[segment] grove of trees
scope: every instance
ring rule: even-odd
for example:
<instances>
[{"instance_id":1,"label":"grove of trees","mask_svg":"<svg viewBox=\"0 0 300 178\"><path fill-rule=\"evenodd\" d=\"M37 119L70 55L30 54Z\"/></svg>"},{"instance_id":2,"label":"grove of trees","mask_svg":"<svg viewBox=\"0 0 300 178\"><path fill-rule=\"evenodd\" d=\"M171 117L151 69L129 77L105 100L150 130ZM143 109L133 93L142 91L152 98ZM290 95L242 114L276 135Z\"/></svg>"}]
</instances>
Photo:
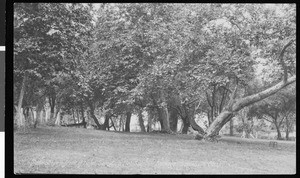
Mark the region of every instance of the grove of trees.
<instances>
[{"instance_id":1,"label":"grove of trees","mask_svg":"<svg viewBox=\"0 0 300 178\"><path fill-rule=\"evenodd\" d=\"M210 140L218 135L223 126L244 108L249 108L245 117L256 117L268 120L278 127L284 126L288 134L295 122L296 42L296 4L210 4L124 3L119 4L59 3L14 3L14 90L15 122L16 129L22 129L44 123L52 126L60 124L59 113L67 115L77 112L84 126L89 118L96 124L96 128L104 130L114 127L112 118L124 119L125 131L130 131L130 122L133 114L138 115L139 124L143 132L152 130L150 123L159 122L163 131L169 133L178 132L177 124L180 118L183 124L182 133L186 133L190 126L199 133L199 137ZM203 128L195 122L195 114L206 113L208 120L208 128ZM43 109L46 103L51 109L49 119L44 119ZM97 115L99 110L105 118L103 124ZM147 128L144 123L143 112L147 112ZM258 73L258 68L264 68L263 72Z\"/></svg>"}]
</instances>

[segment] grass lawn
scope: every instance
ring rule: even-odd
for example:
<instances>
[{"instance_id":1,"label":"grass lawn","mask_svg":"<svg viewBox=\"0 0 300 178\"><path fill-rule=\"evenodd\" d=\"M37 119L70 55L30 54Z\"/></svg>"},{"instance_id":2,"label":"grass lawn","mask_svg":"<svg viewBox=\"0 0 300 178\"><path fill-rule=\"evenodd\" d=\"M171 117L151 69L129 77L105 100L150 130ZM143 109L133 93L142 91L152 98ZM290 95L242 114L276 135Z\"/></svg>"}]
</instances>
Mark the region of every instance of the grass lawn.
<instances>
[{"instance_id":1,"label":"grass lawn","mask_svg":"<svg viewBox=\"0 0 300 178\"><path fill-rule=\"evenodd\" d=\"M192 135L173 135L149 133L129 133L92 130L80 128L50 127L40 127L25 133L14 133L14 173L23 173L90 174L292 174L296 173L296 149L295 142L278 141L278 148L269 147L269 141L263 140L246 139L226 137L222 137L220 141L216 143L206 142L194 140Z\"/></svg>"}]
</instances>

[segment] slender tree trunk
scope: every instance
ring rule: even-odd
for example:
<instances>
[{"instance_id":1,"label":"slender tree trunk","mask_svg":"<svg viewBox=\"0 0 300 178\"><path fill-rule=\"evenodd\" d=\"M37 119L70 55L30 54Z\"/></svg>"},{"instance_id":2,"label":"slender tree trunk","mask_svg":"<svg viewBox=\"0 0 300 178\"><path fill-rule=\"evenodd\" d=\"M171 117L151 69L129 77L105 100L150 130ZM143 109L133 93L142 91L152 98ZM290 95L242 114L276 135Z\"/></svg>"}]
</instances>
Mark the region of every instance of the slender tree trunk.
<instances>
[{"instance_id":1,"label":"slender tree trunk","mask_svg":"<svg viewBox=\"0 0 300 178\"><path fill-rule=\"evenodd\" d=\"M230 132L230 134L229 132L230 136L233 136L233 119L231 119L230 122L230 130L229 128Z\"/></svg>"},{"instance_id":2,"label":"slender tree trunk","mask_svg":"<svg viewBox=\"0 0 300 178\"><path fill-rule=\"evenodd\" d=\"M74 109L72 109L72 115L74 122L74 124L76 124L75 113L74 114Z\"/></svg>"},{"instance_id":3,"label":"slender tree trunk","mask_svg":"<svg viewBox=\"0 0 300 178\"><path fill-rule=\"evenodd\" d=\"M285 118L286 120L286 140L289 140L289 123L287 115Z\"/></svg>"},{"instance_id":4,"label":"slender tree trunk","mask_svg":"<svg viewBox=\"0 0 300 178\"><path fill-rule=\"evenodd\" d=\"M119 122L119 131L121 131L122 125L122 114L119 119L120 119Z\"/></svg>"},{"instance_id":5,"label":"slender tree trunk","mask_svg":"<svg viewBox=\"0 0 300 178\"><path fill-rule=\"evenodd\" d=\"M27 81L28 75L25 71L24 79L23 77L23 79L20 93L19 98L17 110L18 114L17 115L17 129L23 129L23 131L26 127L25 124L25 120L23 116L22 109L21 110L23 101L25 90L25 86Z\"/></svg>"},{"instance_id":6,"label":"slender tree trunk","mask_svg":"<svg viewBox=\"0 0 300 178\"><path fill-rule=\"evenodd\" d=\"M74 110L76 111L77 121L77 123L80 123L80 117L79 110L78 109Z\"/></svg>"},{"instance_id":7,"label":"slender tree trunk","mask_svg":"<svg viewBox=\"0 0 300 178\"><path fill-rule=\"evenodd\" d=\"M233 95L227 105L224 109L217 117L209 127L206 131L205 139L206 138L213 137L218 134L221 129L234 115L237 112L243 108L250 105L262 100L276 93L283 88L295 82L296 80L296 76L294 76L289 78L286 82L283 81L261 92L245 97L239 99L235 99L236 92L233 92Z\"/></svg>"},{"instance_id":8,"label":"slender tree trunk","mask_svg":"<svg viewBox=\"0 0 300 178\"><path fill-rule=\"evenodd\" d=\"M84 128L86 128L85 116L84 115L83 103L81 101L81 106L80 104L81 109L81 113L82 121L84 124Z\"/></svg>"},{"instance_id":9,"label":"slender tree trunk","mask_svg":"<svg viewBox=\"0 0 300 178\"><path fill-rule=\"evenodd\" d=\"M126 132L130 132L130 122L132 113L131 112L127 112L126 115L125 131Z\"/></svg>"},{"instance_id":10,"label":"slender tree trunk","mask_svg":"<svg viewBox=\"0 0 300 178\"><path fill-rule=\"evenodd\" d=\"M144 110L140 109L138 113L139 124L141 129L141 132L146 132L145 128L144 123L142 112Z\"/></svg>"}]
</instances>

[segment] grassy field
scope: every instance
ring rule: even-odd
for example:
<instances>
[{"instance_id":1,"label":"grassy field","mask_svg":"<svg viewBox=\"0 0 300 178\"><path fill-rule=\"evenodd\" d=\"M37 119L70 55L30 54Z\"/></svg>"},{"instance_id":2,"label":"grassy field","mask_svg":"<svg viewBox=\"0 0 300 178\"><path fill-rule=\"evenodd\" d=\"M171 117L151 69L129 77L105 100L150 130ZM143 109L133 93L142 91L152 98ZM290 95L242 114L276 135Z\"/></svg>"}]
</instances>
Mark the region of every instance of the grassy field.
<instances>
[{"instance_id":1,"label":"grassy field","mask_svg":"<svg viewBox=\"0 0 300 178\"><path fill-rule=\"evenodd\" d=\"M294 174L296 171L296 149L295 142L278 141L278 148L269 147L269 141L226 137L222 137L220 141L216 143L206 142L194 140L192 135L171 135L150 133L129 133L102 131L78 128L52 127L40 127L25 133L14 133L14 173L23 173L90 174Z\"/></svg>"}]
</instances>

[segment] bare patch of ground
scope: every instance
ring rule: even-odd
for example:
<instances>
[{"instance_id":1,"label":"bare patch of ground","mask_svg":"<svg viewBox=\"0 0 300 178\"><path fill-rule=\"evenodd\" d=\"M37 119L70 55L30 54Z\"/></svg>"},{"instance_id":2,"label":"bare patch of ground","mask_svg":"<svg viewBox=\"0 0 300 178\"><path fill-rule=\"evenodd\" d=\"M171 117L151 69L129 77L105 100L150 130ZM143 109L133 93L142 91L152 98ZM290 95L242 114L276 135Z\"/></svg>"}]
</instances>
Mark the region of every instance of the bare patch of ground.
<instances>
[{"instance_id":1,"label":"bare patch of ground","mask_svg":"<svg viewBox=\"0 0 300 178\"><path fill-rule=\"evenodd\" d=\"M222 137L220 141L216 143L206 142L195 140L192 135L174 135L162 134L111 132L107 131L91 130L80 128L44 127L31 130L27 133L14 133L14 173L21 173L90 174L295 174L296 170L296 149L295 142L286 142L282 141L278 142L278 148L269 147L269 141L226 137Z\"/></svg>"}]
</instances>

